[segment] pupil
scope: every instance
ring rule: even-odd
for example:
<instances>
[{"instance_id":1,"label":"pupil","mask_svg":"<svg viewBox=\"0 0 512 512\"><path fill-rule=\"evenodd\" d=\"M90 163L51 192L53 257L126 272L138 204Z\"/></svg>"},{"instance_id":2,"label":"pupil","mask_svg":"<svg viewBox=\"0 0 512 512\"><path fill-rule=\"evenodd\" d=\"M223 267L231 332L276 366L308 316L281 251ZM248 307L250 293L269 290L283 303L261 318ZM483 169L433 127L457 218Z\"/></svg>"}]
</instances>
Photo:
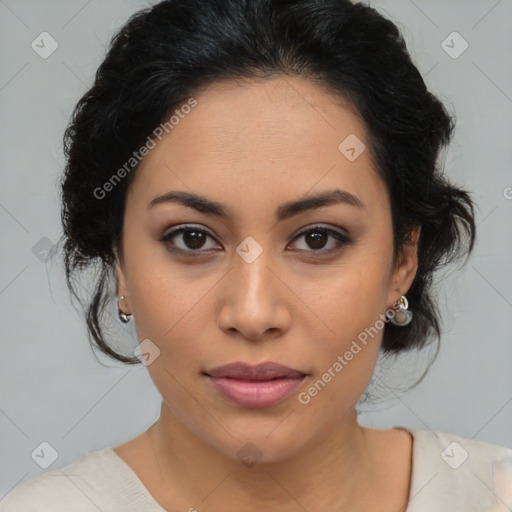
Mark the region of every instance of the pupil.
<instances>
[{"instance_id":1,"label":"pupil","mask_svg":"<svg viewBox=\"0 0 512 512\"><path fill-rule=\"evenodd\" d=\"M320 249L324 247L326 242L325 238L326 234L322 232L315 232L307 235L307 241L309 245L313 248Z\"/></svg>"},{"instance_id":2,"label":"pupil","mask_svg":"<svg viewBox=\"0 0 512 512\"><path fill-rule=\"evenodd\" d=\"M184 233L184 238L185 242L188 247L193 249L197 249L201 248L204 244L205 240L204 233L196 231L188 231ZM316 249L320 249L324 247L326 242L326 233L319 231L307 234L307 242L310 247Z\"/></svg>"},{"instance_id":3,"label":"pupil","mask_svg":"<svg viewBox=\"0 0 512 512\"><path fill-rule=\"evenodd\" d=\"M204 244L205 238L203 233L196 231L188 231L184 233L184 239L185 243L189 248L196 249L201 248Z\"/></svg>"}]
</instances>

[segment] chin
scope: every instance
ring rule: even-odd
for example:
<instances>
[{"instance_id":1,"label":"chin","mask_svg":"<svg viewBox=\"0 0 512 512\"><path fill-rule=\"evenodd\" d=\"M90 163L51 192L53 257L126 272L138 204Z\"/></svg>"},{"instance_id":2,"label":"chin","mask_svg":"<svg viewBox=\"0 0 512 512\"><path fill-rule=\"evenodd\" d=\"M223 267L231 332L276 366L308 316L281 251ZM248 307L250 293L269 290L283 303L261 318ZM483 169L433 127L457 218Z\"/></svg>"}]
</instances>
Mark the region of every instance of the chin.
<instances>
[{"instance_id":1,"label":"chin","mask_svg":"<svg viewBox=\"0 0 512 512\"><path fill-rule=\"evenodd\" d=\"M243 420L232 423L225 423L224 425L230 436L223 430L222 438L212 438L211 431L205 432L205 440L210 446L230 459L237 460L250 467L256 463L277 463L286 461L300 454L308 443L308 439L303 438L303 429L298 426L286 428L286 420L269 418L256 422L247 415Z\"/></svg>"}]
</instances>

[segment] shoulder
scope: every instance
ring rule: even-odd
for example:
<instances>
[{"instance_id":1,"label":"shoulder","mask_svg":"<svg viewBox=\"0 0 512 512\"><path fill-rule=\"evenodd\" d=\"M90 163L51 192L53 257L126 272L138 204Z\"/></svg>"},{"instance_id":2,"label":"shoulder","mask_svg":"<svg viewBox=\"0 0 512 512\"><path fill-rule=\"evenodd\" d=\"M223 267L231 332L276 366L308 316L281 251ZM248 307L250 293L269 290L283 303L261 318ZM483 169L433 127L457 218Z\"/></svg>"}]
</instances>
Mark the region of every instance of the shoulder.
<instances>
[{"instance_id":1,"label":"shoulder","mask_svg":"<svg viewBox=\"0 0 512 512\"><path fill-rule=\"evenodd\" d=\"M105 500L104 490L108 483L116 462L116 457L112 457L111 448L87 452L73 462L59 469L48 470L18 485L0 501L0 512L57 512L62 511L85 512L101 510Z\"/></svg>"},{"instance_id":2,"label":"shoulder","mask_svg":"<svg viewBox=\"0 0 512 512\"><path fill-rule=\"evenodd\" d=\"M512 449L487 442L462 437L456 434L443 431L398 427L409 431L413 437L413 451L410 505L406 512L420 512L435 509L439 512L458 510L495 512L509 510L512 505Z\"/></svg>"}]
</instances>

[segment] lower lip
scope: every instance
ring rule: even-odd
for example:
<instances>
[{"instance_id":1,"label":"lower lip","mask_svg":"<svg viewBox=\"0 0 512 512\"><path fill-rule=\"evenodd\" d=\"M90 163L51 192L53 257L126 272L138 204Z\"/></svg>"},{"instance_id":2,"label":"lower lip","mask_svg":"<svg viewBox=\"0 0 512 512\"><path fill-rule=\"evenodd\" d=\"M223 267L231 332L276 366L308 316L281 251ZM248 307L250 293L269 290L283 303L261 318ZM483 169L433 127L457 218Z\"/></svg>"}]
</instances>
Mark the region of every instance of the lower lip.
<instances>
[{"instance_id":1,"label":"lower lip","mask_svg":"<svg viewBox=\"0 0 512 512\"><path fill-rule=\"evenodd\" d=\"M290 395L303 381L305 377L299 378L286 378L264 381L252 381L240 380L229 378L216 378L207 376L210 381L213 385L222 395L238 405L244 407L259 408L272 406L280 402Z\"/></svg>"}]
</instances>

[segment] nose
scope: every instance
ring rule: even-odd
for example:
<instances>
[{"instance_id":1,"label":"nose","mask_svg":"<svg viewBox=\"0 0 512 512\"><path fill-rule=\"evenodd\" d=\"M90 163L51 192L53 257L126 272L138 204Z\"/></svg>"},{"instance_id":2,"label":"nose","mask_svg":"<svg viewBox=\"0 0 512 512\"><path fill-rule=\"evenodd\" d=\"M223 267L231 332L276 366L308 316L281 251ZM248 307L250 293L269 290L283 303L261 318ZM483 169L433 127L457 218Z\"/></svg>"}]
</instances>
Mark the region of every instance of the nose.
<instances>
[{"instance_id":1,"label":"nose","mask_svg":"<svg viewBox=\"0 0 512 512\"><path fill-rule=\"evenodd\" d=\"M271 260L270 251L263 251L254 261L250 262L236 254L234 258L233 267L222 282L220 291L221 303L218 318L218 327L227 333L238 333L241 338L253 341L259 340L270 335L276 337L288 330L291 322L290 308L287 302L291 294L284 283L283 276L280 276L276 265Z\"/></svg>"}]
</instances>

